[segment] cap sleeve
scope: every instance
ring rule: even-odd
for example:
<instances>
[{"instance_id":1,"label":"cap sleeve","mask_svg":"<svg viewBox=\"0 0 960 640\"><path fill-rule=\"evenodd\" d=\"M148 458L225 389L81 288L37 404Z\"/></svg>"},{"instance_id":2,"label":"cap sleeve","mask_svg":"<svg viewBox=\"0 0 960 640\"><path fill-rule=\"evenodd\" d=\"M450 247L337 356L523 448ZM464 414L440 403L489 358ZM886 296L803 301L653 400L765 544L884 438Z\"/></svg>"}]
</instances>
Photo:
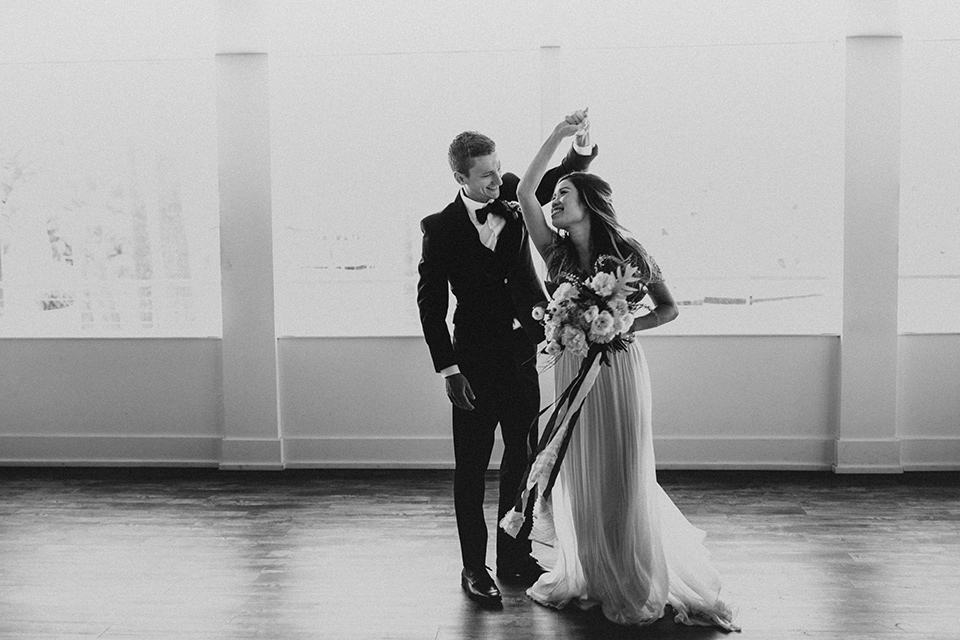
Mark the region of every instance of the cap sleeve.
<instances>
[{"instance_id":1,"label":"cap sleeve","mask_svg":"<svg viewBox=\"0 0 960 640\"><path fill-rule=\"evenodd\" d=\"M661 270L659 266L652 256L640 245L633 257L633 261L638 270L638 276L641 283L645 285L656 284L664 282L664 278Z\"/></svg>"}]
</instances>

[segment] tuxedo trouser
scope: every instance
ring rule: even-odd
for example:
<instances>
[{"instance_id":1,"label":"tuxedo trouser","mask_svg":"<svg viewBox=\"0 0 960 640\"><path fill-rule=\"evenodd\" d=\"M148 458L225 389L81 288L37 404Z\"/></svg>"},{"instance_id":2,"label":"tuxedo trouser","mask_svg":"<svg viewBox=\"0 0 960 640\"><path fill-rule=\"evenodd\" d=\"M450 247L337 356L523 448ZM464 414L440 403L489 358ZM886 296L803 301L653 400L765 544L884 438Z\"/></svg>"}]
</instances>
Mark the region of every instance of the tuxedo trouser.
<instances>
[{"instance_id":1,"label":"tuxedo trouser","mask_svg":"<svg viewBox=\"0 0 960 640\"><path fill-rule=\"evenodd\" d=\"M494 445L496 429L499 424L504 445L499 474L499 494L496 529L497 565L503 566L520 561L530 555L531 547L524 530L516 540L497 526L500 519L514 506L528 462L528 438L538 416L540 397L535 348L530 347L521 332L515 332L514 340L526 341L526 348L497 350L495 346L488 347L488 353L500 353L497 360L489 360L479 367L466 362L461 363L461 370L475 392L474 410L470 411L453 407L453 437L456 468L454 478L454 502L463 563L466 568L480 569L485 566L488 531L484 515L485 477Z\"/></svg>"}]
</instances>

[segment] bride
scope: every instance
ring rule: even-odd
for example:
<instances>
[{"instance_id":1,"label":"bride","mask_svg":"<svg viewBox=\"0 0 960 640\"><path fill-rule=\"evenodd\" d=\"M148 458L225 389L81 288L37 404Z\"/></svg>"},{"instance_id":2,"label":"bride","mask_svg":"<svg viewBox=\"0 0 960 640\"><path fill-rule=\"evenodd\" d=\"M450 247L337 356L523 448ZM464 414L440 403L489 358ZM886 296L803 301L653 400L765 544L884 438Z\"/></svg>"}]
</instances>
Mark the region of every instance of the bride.
<instances>
[{"instance_id":1,"label":"bride","mask_svg":"<svg viewBox=\"0 0 960 640\"><path fill-rule=\"evenodd\" d=\"M663 617L666 605L673 607L676 621L692 625L714 625L727 630L737 630L730 608L719 599L720 579L702 542L705 534L691 525L657 483L652 442L650 381L641 345L633 340L625 351L609 352L609 366L604 365L586 397L549 498L549 509L539 504L533 527L555 531L556 561L526 593L538 603L559 608L571 603L584 608L600 606L606 618L620 624L649 624ZM529 235L548 267L548 279L557 282L565 274L592 276L599 257L608 256L634 264L637 274L654 305L650 313L636 318L631 328L634 332L658 326L677 318L678 310L655 260L618 224L608 183L589 173L572 173L557 183L549 214L556 233L546 222L535 191L560 141L569 135L588 136L587 112L579 111L559 123L541 147L519 184L518 196ZM577 375L582 359L565 350L555 366L558 395ZM552 513L552 528L539 521Z\"/></svg>"}]
</instances>

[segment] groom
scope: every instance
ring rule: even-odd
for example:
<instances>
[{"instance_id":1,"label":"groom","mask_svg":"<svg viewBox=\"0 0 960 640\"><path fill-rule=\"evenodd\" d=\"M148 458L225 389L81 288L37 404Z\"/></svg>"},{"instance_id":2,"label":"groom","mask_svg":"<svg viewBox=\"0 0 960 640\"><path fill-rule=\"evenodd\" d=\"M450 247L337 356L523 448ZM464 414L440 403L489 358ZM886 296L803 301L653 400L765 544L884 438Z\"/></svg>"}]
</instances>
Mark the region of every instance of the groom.
<instances>
[{"instance_id":1,"label":"groom","mask_svg":"<svg viewBox=\"0 0 960 640\"><path fill-rule=\"evenodd\" d=\"M530 316L532 307L546 298L532 262L527 232L515 204L518 176L502 172L493 140L470 130L458 135L449 146L448 157L454 178L461 187L454 200L441 211L421 220L423 236L417 299L423 332L436 371L443 376L447 394L453 405L453 439L455 460L454 501L463 565L461 584L468 596L485 604L499 604L502 595L486 568L487 529L483 511L485 476L499 423L505 450L500 464L498 520L512 508L527 464L527 435L539 412L539 388L535 349L543 337L542 327ZM521 535L518 541L497 527L497 576L503 581L531 584L543 571L530 555L530 541ZM558 179L572 171L586 170L596 153L585 129L559 166L547 172L536 192L541 204L550 199ZM457 299L452 340L446 320L450 288ZM585 112L577 112L566 118L578 124L586 118Z\"/></svg>"}]
</instances>

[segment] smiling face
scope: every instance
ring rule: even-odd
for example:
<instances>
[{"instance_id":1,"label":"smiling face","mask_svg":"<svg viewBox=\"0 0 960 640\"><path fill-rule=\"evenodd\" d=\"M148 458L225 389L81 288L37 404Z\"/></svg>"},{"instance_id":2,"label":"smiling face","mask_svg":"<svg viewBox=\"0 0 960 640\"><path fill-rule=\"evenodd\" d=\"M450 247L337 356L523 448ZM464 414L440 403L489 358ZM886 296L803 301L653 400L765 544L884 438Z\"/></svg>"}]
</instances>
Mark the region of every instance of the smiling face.
<instances>
[{"instance_id":1,"label":"smiling face","mask_svg":"<svg viewBox=\"0 0 960 640\"><path fill-rule=\"evenodd\" d=\"M588 215L580 199L579 194L574 186L569 180L563 179L557 183L551 205L551 223L555 228L568 230L572 227L584 223Z\"/></svg>"},{"instance_id":2,"label":"smiling face","mask_svg":"<svg viewBox=\"0 0 960 640\"><path fill-rule=\"evenodd\" d=\"M498 197L500 193L500 187L503 183L500 174L501 166L496 152L490 154L473 158L473 164L466 174L459 172L454 172L455 180L464 187L466 195L475 201L485 203Z\"/></svg>"}]
</instances>

